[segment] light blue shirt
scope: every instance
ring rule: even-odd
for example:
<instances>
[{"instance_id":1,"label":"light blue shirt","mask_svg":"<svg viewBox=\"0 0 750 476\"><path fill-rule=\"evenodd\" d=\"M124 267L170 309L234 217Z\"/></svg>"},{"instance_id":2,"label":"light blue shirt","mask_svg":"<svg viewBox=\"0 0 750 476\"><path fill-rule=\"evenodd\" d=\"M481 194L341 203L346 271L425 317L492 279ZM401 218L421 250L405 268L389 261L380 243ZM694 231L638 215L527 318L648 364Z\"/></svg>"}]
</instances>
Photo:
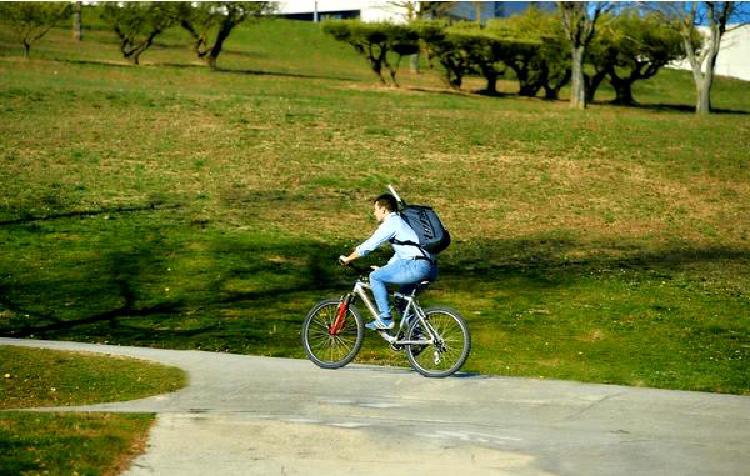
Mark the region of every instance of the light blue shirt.
<instances>
[{"instance_id":1,"label":"light blue shirt","mask_svg":"<svg viewBox=\"0 0 750 476\"><path fill-rule=\"evenodd\" d=\"M408 224L403 220L399 214L395 212L391 212L386 216L381 224L367 240L355 248L356 251L359 256L365 256L376 249L385 242L394 239L400 241L420 242L416 234ZM397 260L408 260L418 256L425 256L433 260L432 255L423 251L417 246L392 244L394 251L394 256L388 261L391 263Z\"/></svg>"}]
</instances>

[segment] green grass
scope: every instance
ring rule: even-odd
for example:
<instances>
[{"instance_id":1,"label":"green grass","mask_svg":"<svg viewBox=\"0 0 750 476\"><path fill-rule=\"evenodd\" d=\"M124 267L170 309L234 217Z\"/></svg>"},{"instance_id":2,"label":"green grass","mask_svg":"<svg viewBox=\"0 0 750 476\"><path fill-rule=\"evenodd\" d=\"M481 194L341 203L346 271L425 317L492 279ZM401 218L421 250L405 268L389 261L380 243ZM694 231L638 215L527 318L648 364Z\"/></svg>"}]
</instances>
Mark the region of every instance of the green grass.
<instances>
[{"instance_id":1,"label":"green grass","mask_svg":"<svg viewBox=\"0 0 750 476\"><path fill-rule=\"evenodd\" d=\"M179 369L133 359L82 353L77 353L6 346L0 346L0 375L2 382L0 389L0 410L50 406L65 406L137 399L170 392L186 385L186 375Z\"/></svg>"},{"instance_id":2,"label":"green grass","mask_svg":"<svg viewBox=\"0 0 750 476\"><path fill-rule=\"evenodd\" d=\"M114 475L126 470L129 460L142 451L154 416L145 414L77 414L0 412L0 475L6 476L17 475Z\"/></svg>"},{"instance_id":3,"label":"green grass","mask_svg":"<svg viewBox=\"0 0 750 476\"><path fill-rule=\"evenodd\" d=\"M68 413L48 413L8 411L34 407L78 405L136 399L177 390L186 384L186 375L179 369L127 358L8 346L0 346L0 428L0 475L33 474L116 474L125 469L130 459L143 451L147 433L154 419L154 414Z\"/></svg>"},{"instance_id":4,"label":"green grass","mask_svg":"<svg viewBox=\"0 0 750 476\"><path fill-rule=\"evenodd\" d=\"M54 31L23 61L0 27L0 250L0 334L281 356L303 357L298 335L302 317L318 299L344 294L354 278L335 266L335 258L366 237L374 225L368 200L392 182L407 200L434 204L456 240L441 258L441 278L422 301L454 306L467 316L476 346L465 368L476 372L748 394L750 369L750 175L747 158L750 129L750 83L719 77L712 95L719 113L703 119L689 112L694 94L689 73L666 70L633 88L639 108L609 107L612 92L605 87L585 114L569 110L567 103L512 96L486 97L468 94L483 83L471 78L463 92L446 91L436 71L417 76L401 71L401 89L379 87L360 56L325 36L313 24L279 21L244 26L230 37L215 73L195 62L180 30L171 31L142 56L143 67L128 66L119 56L113 34L92 30L80 46L64 31ZM389 352L383 343L369 337L358 361L405 364L403 357ZM499 89L510 94L517 86L506 80Z\"/></svg>"}]
</instances>

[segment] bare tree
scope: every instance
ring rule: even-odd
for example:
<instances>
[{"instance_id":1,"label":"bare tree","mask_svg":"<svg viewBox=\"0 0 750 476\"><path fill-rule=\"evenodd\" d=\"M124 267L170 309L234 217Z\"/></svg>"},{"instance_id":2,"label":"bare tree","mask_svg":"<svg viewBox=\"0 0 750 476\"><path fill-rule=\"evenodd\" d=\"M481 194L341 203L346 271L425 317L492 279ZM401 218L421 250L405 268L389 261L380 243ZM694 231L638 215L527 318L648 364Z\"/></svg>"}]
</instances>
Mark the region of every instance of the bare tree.
<instances>
[{"instance_id":1,"label":"bare tree","mask_svg":"<svg viewBox=\"0 0 750 476\"><path fill-rule=\"evenodd\" d=\"M101 18L111 26L120 40L120 49L124 57L132 60L135 65L140 64L140 55L152 45L156 37L175 23L177 17L174 6L168 2L129 2L115 3L105 3Z\"/></svg>"},{"instance_id":2,"label":"bare tree","mask_svg":"<svg viewBox=\"0 0 750 476\"><path fill-rule=\"evenodd\" d=\"M82 1L76 1L73 6L73 36L75 40L80 41L82 40Z\"/></svg>"},{"instance_id":3,"label":"bare tree","mask_svg":"<svg viewBox=\"0 0 750 476\"><path fill-rule=\"evenodd\" d=\"M421 21L427 19L433 20L447 15L455 6L456 2L448 1L432 2L426 1L398 0L388 1L388 5L402 11L404 20L410 24L416 21ZM416 53L410 56L410 69L412 73L420 74L420 55L421 51L417 51ZM423 44L420 50L425 49Z\"/></svg>"},{"instance_id":4,"label":"bare tree","mask_svg":"<svg viewBox=\"0 0 750 476\"><path fill-rule=\"evenodd\" d=\"M55 24L70 14L70 4L63 2L0 2L0 18L9 23L15 35L15 39L24 46L24 58L29 58L32 44L44 37Z\"/></svg>"},{"instance_id":5,"label":"bare tree","mask_svg":"<svg viewBox=\"0 0 750 476\"><path fill-rule=\"evenodd\" d=\"M205 60L213 71L217 68L216 64L224 43L234 28L251 18L258 18L262 15L273 10L273 2L240 2L223 1L219 2L181 2L179 7L180 25L190 33L194 41L194 49L198 57Z\"/></svg>"},{"instance_id":6,"label":"bare tree","mask_svg":"<svg viewBox=\"0 0 750 476\"><path fill-rule=\"evenodd\" d=\"M678 20L679 28L686 56L692 70L696 93L696 103L695 112L700 115L709 114L711 110L711 90L713 83L717 58L720 50L721 40L726 32L741 26L740 23L730 26L731 22L742 17L741 13L747 6L747 2L724 1L720 2L707 1L703 2L670 2L662 7L662 11ZM708 30L705 40L697 34L696 25L706 25Z\"/></svg>"},{"instance_id":7,"label":"bare tree","mask_svg":"<svg viewBox=\"0 0 750 476\"><path fill-rule=\"evenodd\" d=\"M558 3L566 36L570 43L571 53L571 91L570 104L572 108L584 110L586 104L585 91L585 84L583 66L586 49L594 37L596 30L596 24L601 15L612 8L612 4L608 2L593 2L593 6L588 2L562 1Z\"/></svg>"}]
</instances>

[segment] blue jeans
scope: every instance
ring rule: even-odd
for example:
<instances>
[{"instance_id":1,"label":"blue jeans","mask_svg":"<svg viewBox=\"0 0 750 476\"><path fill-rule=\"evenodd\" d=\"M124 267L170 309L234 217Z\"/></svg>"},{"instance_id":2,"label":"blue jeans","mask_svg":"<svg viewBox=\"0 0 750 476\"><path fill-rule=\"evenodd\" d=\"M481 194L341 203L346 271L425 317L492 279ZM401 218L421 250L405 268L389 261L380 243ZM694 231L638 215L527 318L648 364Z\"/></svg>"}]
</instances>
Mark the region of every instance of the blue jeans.
<instances>
[{"instance_id":1,"label":"blue jeans","mask_svg":"<svg viewBox=\"0 0 750 476\"><path fill-rule=\"evenodd\" d=\"M379 268L370 273L370 285L381 319L387 320L391 319L391 315L386 285L390 284L401 285L400 289L402 293L410 293L420 281L427 280L434 280L437 275L437 266L426 260L398 260Z\"/></svg>"}]
</instances>

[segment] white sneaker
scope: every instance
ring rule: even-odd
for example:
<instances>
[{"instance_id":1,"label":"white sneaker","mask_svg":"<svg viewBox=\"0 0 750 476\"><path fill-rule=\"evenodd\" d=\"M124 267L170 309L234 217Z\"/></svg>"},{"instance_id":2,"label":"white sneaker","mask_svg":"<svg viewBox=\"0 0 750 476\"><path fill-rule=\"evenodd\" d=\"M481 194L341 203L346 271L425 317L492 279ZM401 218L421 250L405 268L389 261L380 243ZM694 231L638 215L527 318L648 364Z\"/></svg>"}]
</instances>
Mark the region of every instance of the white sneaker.
<instances>
[{"instance_id":1,"label":"white sneaker","mask_svg":"<svg viewBox=\"0 0 750 476\"><path fill-rule=\"evenodd\" d=\"M373 330L388 330L393 329L394 325L394 321L392 319L386 320L376 319L365 325L367 328Z\"/></svg>"}]
</instances>

